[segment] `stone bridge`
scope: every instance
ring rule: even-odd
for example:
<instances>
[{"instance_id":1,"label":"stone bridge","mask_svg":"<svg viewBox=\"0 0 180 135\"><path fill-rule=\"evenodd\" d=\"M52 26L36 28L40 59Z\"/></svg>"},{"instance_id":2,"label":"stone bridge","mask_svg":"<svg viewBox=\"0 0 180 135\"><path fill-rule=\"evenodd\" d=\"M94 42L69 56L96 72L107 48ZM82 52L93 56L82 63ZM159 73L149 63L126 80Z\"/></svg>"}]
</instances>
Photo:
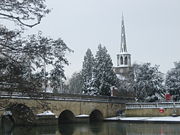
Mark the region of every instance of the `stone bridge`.
<instances>
[{"instance_id":1,"label":"stone bridge","mask_svg":"<svg viewBox=\"0 0 180 135\"><path fill-rule=\"evenodd\" d=\"M19 113L20 114L23 115L27 113L27 112L22 113L24 109L25 110L27 109L29 110L28 114L31 112L35 117L37 113L38 114L48 110L54 113L57 119L58 118L61 122L73 121L75 117L83 115L89 116L89 120L95 121L102 120L107 117L111 117L116 116L118 111L121 110L125 109L125 103L133 101L133 98L113 97L96 96L78 95L63 94L33 93L29 94L24 92L21 96L21 93L14 93L10 95L6 93L5 94L1 93L0 94L0 115L2 116L5 114L10 110L12 114L11 115L15 117L20 117ZM15 107L19 106L19 108ZM17 114L15 113L18 112ZM16 114L17 116L14 115Z\"/></svg>"}]
</instances>

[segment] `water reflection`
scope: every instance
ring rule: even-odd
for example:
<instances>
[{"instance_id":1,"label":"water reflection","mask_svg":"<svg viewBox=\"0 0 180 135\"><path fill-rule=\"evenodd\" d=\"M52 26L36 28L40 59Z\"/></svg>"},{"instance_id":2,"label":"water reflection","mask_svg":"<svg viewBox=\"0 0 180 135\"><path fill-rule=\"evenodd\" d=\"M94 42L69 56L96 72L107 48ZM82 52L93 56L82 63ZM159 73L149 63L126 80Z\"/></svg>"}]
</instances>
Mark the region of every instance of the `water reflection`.
<instances>
[{"instance_id":1,"label":"water reflection","mask_svg":"<svg viewBox=\"0 0 180 135\"><path fill-rule=\"evenodd\" d=\"M64 124L57 126L48 126L28 127L18 127L8 128L4 125L2 126L1 124L0 135L179 135L180 131L180 127L179 129L180 124L141 124L129 123L111 122L107 122L106 123L102 123L82 124Z\"/></svg>"},{"instance_id":2,"label":"water reflection","mask_svg":"<svg viewBox=\"0 0 180 135\"><path fill-rule=\"evenodd\" d=\"M103 123L101 122L97 122L99 123L90 123L89 127L90 126L89 128L91 132L95 135L101 133L103 129Z\"/></svg>"},{"instance_id":3,"label":"water reflection","mask_svg":"<svg viewBox=\"0 0 180 135\"><path fill-rule=\"evenodd\" d=\"M2 128L2 133L6 135L10 135L13 129L13 125L14 125L10 117L8 116L4 116L4 118L3 116L1 120Z\"/></svg>"},{"instance_id":4,"label":"water reflection","mask_svg":"<svg viewBox=\"0 0 180 135\"><path fill-rule=\"evenodd\" d=\"M59 128L59 133L62 135L73 135L75 128L76 125L74 124L61 124L60 126L59 124L58 130Z\"/></svg>"}]
</instances>

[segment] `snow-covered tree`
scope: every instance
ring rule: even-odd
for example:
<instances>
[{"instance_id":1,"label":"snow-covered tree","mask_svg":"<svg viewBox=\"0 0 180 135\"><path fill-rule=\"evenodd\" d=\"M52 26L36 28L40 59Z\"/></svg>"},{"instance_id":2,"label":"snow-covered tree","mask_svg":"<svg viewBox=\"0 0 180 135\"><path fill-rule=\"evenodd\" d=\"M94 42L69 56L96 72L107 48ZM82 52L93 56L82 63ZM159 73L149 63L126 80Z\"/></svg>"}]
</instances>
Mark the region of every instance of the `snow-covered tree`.
<instances>
[{"instance_id":1,"label":"snow-covered tree","mask_svg":"<svg viewBox=\"0 0 180 135\"><path fill-rule=\"evenodd\" d=\"M167 72L165 86L166 84L167 89L171 94L175 95L179 95L180 93L180 62L176 62L174 63L175 67L176 68L173 68Z\"/></svg>"},{"instance_id":2,"label":"snow-covered tree","mask_svg":"<svg viewBox=\"0 0 180 135\"><path fill-rule=\"evenodd\" d=\"M82 72L83 84L83 93L86 94L90 94L91 92L92 77L93 69L95 61L94 62L94 57L90 49L87 49L86 54L85 54L82 68Z\"/></svg>"},{"instance_id":3,"label":"snow-covered tree","mask_svg":"<svg viewBox=\"0 0 180 135\"><path fill-rule=\"evenodd\" d=\"M104 95L109 96L110 94L110 89L111 87L116 85L116 83L117 79L115 74L112 68L113 66L113 64L110 56L107 52L107 50L106 48L99 45L98 48L98 50L95 57L95 64L93 72L93 87L99 91L96 92L100 95Z\"/></svg>"},{"instance_id":4,"label":"snow-covered tree","mask_svg":"<svg viewBox=\"0 0 180 135\"><path fill-rule=\"evenodd\" d=\"M63 69L65 64L66 66L68 63L67 59L65 57L66 52L71 51L61 39L53 40L55 39L45 37L40 34L36 35L32 35L25 39L26 40L21 39L17 40L12 38L8 41L9 45L9 47L3 47L3 52L2 50L1 57L2 61L6 61L6 63L1 62L1 69L5 74L5 69L6 71L6 78L4 76L4 82L2 83L10 83L17 82L17 79L13 79L11 76L15 78L19 78L24 79L25 84L24 85L25 87L29 85L31 86L33 83L31 82L37 83L39 83L35 85L41 87L43 81L49 81L52 88L55 89L61 85L60 82L61 79L65 79L64 69ZM17 70L18 67L21 74L12 74L12 71ZM52 70L48 71L45 71L44 68L46 66L50 66ZM20 45L15 46L14 43L18 42ZM23 86L23 83L21 83L21 86ZM37 81L37 77L38 79L40 81ZM35 87L31 87L29 88L33 88ZM46 79L48 80L43 80Z\"/></svg>"},{"instance_id":5,"label":"snow-covered tree","mask_svg":"<svg viewBox=\"0 0 180 135\"><path fill-rule=\"evenodd\" d=\"M29 27L33 27L39 24L44 16L51 11L47 8L45 4L45 0L2 0L0 3L0 18L12 22L18 25L13 25L17 30L9 30L5 25L5 23L0 24L0 57L1 61L6 61L6 63L1 67L0 71L4 71L3 72L5 76L0 76L0 78L3 78L2 84L10 84L10 83L18 85L18 89L24 89L24 86L28 91L27 87L35 90L36 89L42 88L42 82L46 84L48 81L53 88L57 90L57 87L60 87L60 83L59 83L61 79L65 78L64 71L64 65L69 63L65 57L65 53L68 51L71 51L66 45L60 38L55 40L51 38L42 36L41 32L35 35L35 34L25 37L22 36L22 33L25 32L25 28ZM46 66L50 66L52 70L47 72L46 70ZM20 72L13 74L17 67ZM16 83L19 81L20 83Z\"/></svg>"},{"instance_id":6,"label":"snow-covered tree","mask_svg":"<svg viewBox=\"0 0 180 135\"><path fill-rule=\"evenodd\" d=\"M45 0L1 0L0 3L0 19L2 20L6 20L5 22L1 21L0 24L0 57L5 57L11 59L11 61L16 62L18 62L19 59L19 55L21 55L22 47L23 42L25 41L21 35L24 30L26 30L22 28L27 27L33 27L39 24L44 16L50 12L49 8L48 10L45 4ZM16 24L18 25L14 25L15 29L16 30L10 30L7 28L6 21L11 22L13 22L9 24Z\"/></svg>"},{"instance_id":7,"label":"snow-covered tree","mask_svg":"<svg viewBox=\"0 0 180 135\"><path fill-rule=\"evenodd\" d=\"M161 94L162 93L164 89L163 84L163 74L158 70L159 68L160 67L156 65L152 67L150 63L145 63L141 65L135 64L133 65L134 69L134 82L133 87L135 91L137 99L141 101L144 101L148 96L152 96L156 94L157 93Z\"/></svg>"},{"instance_id":8,"label":"snow-covered tree","mask_svg":"<svg viewBox=\"0 0 180 135\"><path fill-rule=\"evenodd\" d=\"M126 80L122 80L118 79L117 81L116 88L117 92L118 90L118 95L122 97L123 96L130 97L134 97L135 95L133 88L133 85L131 84L134 84L134 81Z\"/></svg>"},{"instance_id":9,"label":"snow-covered tree","mask_svg":"<svg viewBox=\"0 0 180 135\"><path fill-rule=\"evenodd\" d=\"M65 56L66 52L67 52L71 51L61 39L53 40L55 39L45 37L40 34L38 35L31 35L28 40L23 49L23 53L25 60L25 61L29 61L33 64L31 64L32 70L34 70L34 72L38 72L39 70L43 71L46 66L50 66L52 69L49 71L45 71L47 75L46 74L47 77L43 76L50 82L50 86L55 90L53 91L58 91L62 84L62 80L65 79L64 69L64 65L68 65L68 62Z\"/></svg>"},{"instance_id":10,"label":"snow-covered tree","mask_svg":"<svg viewBox=\"0 0 180 135\"><path fill-rule=\"evenodd\" d=\"M82 94L83 86L83 79L82 72L78 72L78 73L75 72L72 76L69 81L69 93L76 94Z\"/></svg>"},{"instance_id":11,"label":"snow-covered tree","mask_svg":"<svg viewBox=\"0 0 180 135\"><path fill-rule=\"evenodd\" d=\"M45 4L45 0L1 0L0 3L0 18L3 19L7 20L12 21L21 26L32 27L38 25L41 21L41 20L44 16L50 12L49 8L48 10Z\"/></svg>"},{"instance_id":12,"label":"snow-covered tree","mask_svg":"<svg viewBox=\"0 0 180 135\"><path fill-rule=\"evenodd\" d=\"M49 13L50 10L46 8L45 1L46 0L1 0L0 3L0 20L6 20L9 22L13 22L8 24L13 24L15 28L15 30L11 30L7 28L6 21L5 22L3 21L0 22L0 56L8 57L9 58L14 61L15 61L16 56L19 56L19 51L21 51L24 40L22 36L21 35L24 31L25 29L22 28L27 27L32 27L38 25L41 21L41 20L45 15ZM18 24L16 25L14 25L15 24L13 23Z\"/></svg>"}]
</instances>

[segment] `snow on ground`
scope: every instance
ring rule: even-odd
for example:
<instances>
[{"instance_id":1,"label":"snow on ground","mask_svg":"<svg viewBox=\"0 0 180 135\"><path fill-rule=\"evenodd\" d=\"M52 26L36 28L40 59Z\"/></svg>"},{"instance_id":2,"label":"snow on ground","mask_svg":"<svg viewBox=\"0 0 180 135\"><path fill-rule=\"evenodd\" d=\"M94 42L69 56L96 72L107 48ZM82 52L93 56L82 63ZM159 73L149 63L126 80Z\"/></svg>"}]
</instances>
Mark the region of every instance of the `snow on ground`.
<instances>
[{"instance_id":1,"label":"snow on ground","mask_svg":"<svg viewBox=\"0 0 180 135\"><path fill-rule=\"evenodd\" d=\"M120 120L121 117L118 116L116 117L105 118L105 120Z\"/></svg>"},{"instance_id":2,"label":"snow on ground","mask_svg":"<svg viewBox=\"0 0 180 135\"><path fill-rule=\"evenodd\" d=\"M44 112L36 115L40 116L51 115L56 115L50 111L46 111Z\"/></svg>"},{"instance_id":3,"label":"snow on ground","mask_svg":"<svg viewBox=\"0 0 180 135\"><path fill-rule=\"evenodd\" d=\"M12 116L12 112L10 111L6 111L2 114L4 115L8 115Z\"/></svg>"},{"instance_id":4,"label":"snow on ground","mask_svg":"<svg viewBox=\"0 0 180 135\"><path fill-rule=\"evenodd\" d=\"M162 122L160 121L164 122L162 121L169 122L180 122L180 116L178 117L166 116L168 117L114 117L104 119L106 120L113 120L128 121L151 121L154 122L152 121Z\"/></svg>"},{"instance_id":5,"label":"snow on ground","mask_svg":"<svg viewBox=\"0 0 180 135\"><path fill-rule=\"evenodd\" d=\"M82 117L89 117L89 115L83 114L75 116L79 118Z\"/></svg>"}]
</instances>

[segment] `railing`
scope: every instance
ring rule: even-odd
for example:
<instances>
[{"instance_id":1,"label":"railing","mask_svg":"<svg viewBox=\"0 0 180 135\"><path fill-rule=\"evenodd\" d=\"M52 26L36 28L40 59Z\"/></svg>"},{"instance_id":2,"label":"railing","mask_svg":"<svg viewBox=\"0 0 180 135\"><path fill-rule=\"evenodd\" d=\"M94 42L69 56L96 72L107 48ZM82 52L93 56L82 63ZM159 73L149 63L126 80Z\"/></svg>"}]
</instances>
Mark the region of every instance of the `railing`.
<instances>
[{"instance_id":1,"label":"railing","mask_svg":"<svg viewBox=\"0 0 180 135\"><path fill-rule=\"evenodd\" d=\"M126 105L126 109L136 109L151 108L180 108L180 102L157 102L153 103L127 103Z\"/></svg>"},{"instance_id":2,"label":"railing","mask_svg":"<svg viewBox=\"0 0 180 135\"><path fill-rule=\"evenodd\" d=\"M5 92L0 91L0 98L5 98L26 99L30 99L47 100L51 100L68 101L76 101L83 102L81 101L92 102L100 102L117 103L125 103L134 101L134 98L117 97L101 96L91 96L87 95L73 94L61 94L45 93L40 92L36 93L30 93L14 92L11 93Z\"/></svg>"}]
</instances>

